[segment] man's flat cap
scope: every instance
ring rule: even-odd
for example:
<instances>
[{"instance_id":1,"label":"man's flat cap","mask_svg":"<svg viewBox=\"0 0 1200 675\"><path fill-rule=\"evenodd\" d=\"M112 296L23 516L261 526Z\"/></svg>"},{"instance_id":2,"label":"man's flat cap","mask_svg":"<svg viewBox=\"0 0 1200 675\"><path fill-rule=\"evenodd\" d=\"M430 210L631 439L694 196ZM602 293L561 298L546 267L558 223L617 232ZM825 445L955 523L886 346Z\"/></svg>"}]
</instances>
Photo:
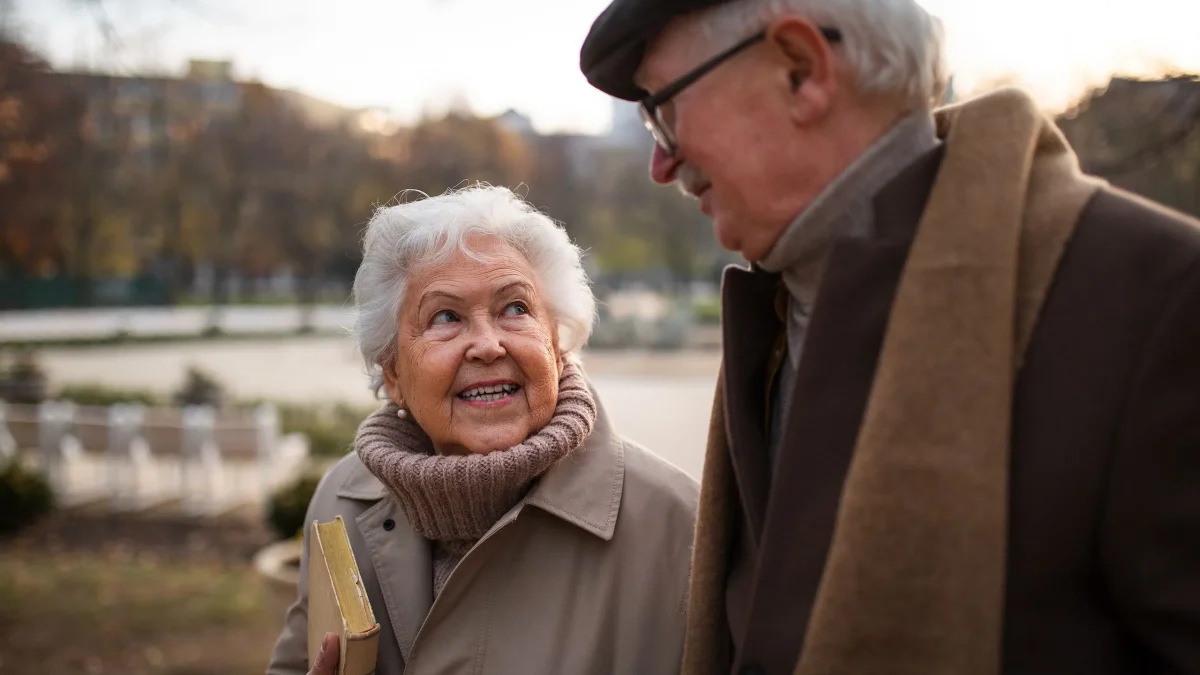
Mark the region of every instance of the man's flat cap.
<instances>
[{"instance_id":1,"label":"man's flat cap","mask_svg":"<svg viewBox=\"0 0 1200 675\"><path fill-rule=\"evenodd\" d=\"M635 85L633 78L642 61L648 44L675 18L730 1L726 0L613 0L606 10L595 20L581 49L580 64L582 72L594 87L617 98L634 101L644 98L648 93Z\"/></svg>"}]
</instances>

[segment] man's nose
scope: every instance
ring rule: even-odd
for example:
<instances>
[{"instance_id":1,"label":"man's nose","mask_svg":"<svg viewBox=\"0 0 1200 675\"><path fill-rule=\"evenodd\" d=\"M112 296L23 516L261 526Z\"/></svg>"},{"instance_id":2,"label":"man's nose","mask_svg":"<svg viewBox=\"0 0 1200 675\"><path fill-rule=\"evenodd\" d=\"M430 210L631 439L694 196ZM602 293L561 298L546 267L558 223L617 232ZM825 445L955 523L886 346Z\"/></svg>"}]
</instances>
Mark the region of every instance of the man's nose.
<instances>
[{"instance_id":1,"label":"man's nose","mask_svg":"<svg viewBox=\"0 0 1200 675\"><path fill-rule=\"evenodd\" d=\"M650 163L650 173L652 180L656 183L663 185L667 185L675 181L676 172L682 162L668 154L660 145L656 143L653 150Z\"/></svg>"}]
</instances>

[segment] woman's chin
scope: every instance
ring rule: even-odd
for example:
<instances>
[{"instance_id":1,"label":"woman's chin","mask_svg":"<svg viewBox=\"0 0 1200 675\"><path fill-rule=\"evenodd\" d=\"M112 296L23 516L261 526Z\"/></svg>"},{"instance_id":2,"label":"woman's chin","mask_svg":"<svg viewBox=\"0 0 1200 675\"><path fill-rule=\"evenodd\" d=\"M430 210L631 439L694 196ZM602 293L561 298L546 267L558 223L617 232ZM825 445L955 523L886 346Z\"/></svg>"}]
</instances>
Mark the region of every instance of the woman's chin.
<instances>
[{"instance_id":1,"label":"woman's chin","mask_svg":"<svg viewBox=\"0 0 1200 675\"><path fill-rule=\"evenodd\" d=\"M504 451L509 449L525 440L523 434L513 433L506 430L499 433L493 433L481 429L478 434L471 434L471 438L462 443L463 448L470 454L485 454Z\"/></svg>"},{"instance_id":2,"label":"woman's chin","mask_svg":"<svg viewBox=\"0 0 1200 675\"><path fill-rule=\"evenodd\" d=\"M452 444L474 455L507 450L525 441L533 433L549 422L550 415L540 415L531 410L525 398L520 394L493 401L469 401L457 397L455 401L451 427L455 438Z\"/></svg>"}]
</instances>

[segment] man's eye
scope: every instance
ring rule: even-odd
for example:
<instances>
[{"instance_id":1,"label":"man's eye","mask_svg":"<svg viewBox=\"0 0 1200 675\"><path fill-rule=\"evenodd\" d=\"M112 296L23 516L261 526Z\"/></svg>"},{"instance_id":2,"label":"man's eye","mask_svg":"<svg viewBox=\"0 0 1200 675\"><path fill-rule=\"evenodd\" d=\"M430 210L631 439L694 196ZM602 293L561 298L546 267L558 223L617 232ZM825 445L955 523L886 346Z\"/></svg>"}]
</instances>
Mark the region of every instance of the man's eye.
<instances>
[{"instance_id":1,"label":"man's eye","mask_svg":"<svg viewBox=\"0 0 1200 675\"><path fill-rule=\"evenodd\" d=\"M514 302L508 305L507 305L504 311L505 316L519 316L528 314L528 310L523 302Z\"/></svg>"},{"instance_id":2,"label":"man's eye","mask_svg":"<svg viewBox=\"0 0 1200 675\"><path fill-rule=\"evenodd\" d=\"M449 310L444 310L434 314L430 321L431 325L436 325L455 322L458 321L458 316L453 312Z\"/></svg>"}]
</instances>

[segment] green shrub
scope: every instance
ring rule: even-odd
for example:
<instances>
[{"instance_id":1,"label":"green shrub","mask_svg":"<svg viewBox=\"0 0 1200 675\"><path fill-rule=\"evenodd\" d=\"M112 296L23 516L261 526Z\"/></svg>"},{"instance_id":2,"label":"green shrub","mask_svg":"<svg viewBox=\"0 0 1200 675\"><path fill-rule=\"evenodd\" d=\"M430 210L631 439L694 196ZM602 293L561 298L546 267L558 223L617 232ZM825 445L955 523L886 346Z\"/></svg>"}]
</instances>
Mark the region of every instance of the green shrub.
<instances>
[{"instance_id":1,"label":"green shrub","mask_svg":"<svg viewBox=\"0 0 1200 675\"><path fill-rule=\"evenodd\" d=\"M25 527L52 510L54 502L52 489L42 473L23 468L17 460L10 460L0 468L0 532L11 532Z\"/></svg>"},{"instance_id":2,"label":"green shrub","mask_svg":"<svg viewBox=\"0 0 1200 675\"><path fill-rule=\"evenodd\" d=\"M321 477L311 474L306 474L289 484L283 486L272 495L267 506L267 521L272 530L282 539L288 539L297 536L304 529L307 509Z\"/></svg>"},{"instance_id":3,"label":"green shrub","mask_svg":"<svg viewBox=\"0 0 1200 675\"><path fill-rule=\"evenodd\" d=\"M360 408L341 403L332 406L284 405L279 407L281 433L301 433L308 437L310 453L315 456L324 457L340 457L349 451L356 435L358 426L364 418L372 412L372 408Z\"/></svg>"},{"instance_id":4,"label":"green shrub","mask_svg":"<svg viewBox=\"0 0 1200 675\"><path fill-rule=\"evenodd\" d=\"M14 403L35 404L45 400L48 378L34 350L19 350L12 363L6 366L0 363L0 398Z\"/></svg>"},{"instance_id":5,"label":"green shrub","mask_svg":"<svg viewBox=\"0 0 1200 675\"><path fill-rule=\"evenodd\" d=\"M313 424L303 431L309 441L309 451L313 456L322 457L342 456L349 450L353 437L353 432L348 436L329 426L320 424Z\"/></svg>"},{"instance_id":6,"label":"green shrub","mask_svg":"<svg viewBox=\"0 0 1200 675\"><path fill-rule=\"evenodd\" d=\"M209 405L220 408L224 401L225 394L223 385L210 375L194 366L188 368L184 383L180 389L175 395L175 404L179 406L196 405Z\"/></svg>"},{"instance_id":7,"label":"green shrub","mask_svg":"<svg viewBox=\"0 0 1200 675\"><path fill-rule=\"evenodd\" d=\"M693 315L697 322L704 324L719 324L721 317L721 304L719 299L696 301L693 305L692 309Z\"/></svg>"},{"instance_id":8,"label":"green shrub","mask_svg":"<svg viewBox=\"0 0 1200 675\"><path fill-rule=\"evenodd\" d=\"M139 390L113 388L102 385L85 384L87 385L66 385L60 389L57 398L71 401L79 405L98 406L108 406L124 403L138 403L148 406L161 405L160 399L151 392Z\"/></svg>"}]
</instances>

